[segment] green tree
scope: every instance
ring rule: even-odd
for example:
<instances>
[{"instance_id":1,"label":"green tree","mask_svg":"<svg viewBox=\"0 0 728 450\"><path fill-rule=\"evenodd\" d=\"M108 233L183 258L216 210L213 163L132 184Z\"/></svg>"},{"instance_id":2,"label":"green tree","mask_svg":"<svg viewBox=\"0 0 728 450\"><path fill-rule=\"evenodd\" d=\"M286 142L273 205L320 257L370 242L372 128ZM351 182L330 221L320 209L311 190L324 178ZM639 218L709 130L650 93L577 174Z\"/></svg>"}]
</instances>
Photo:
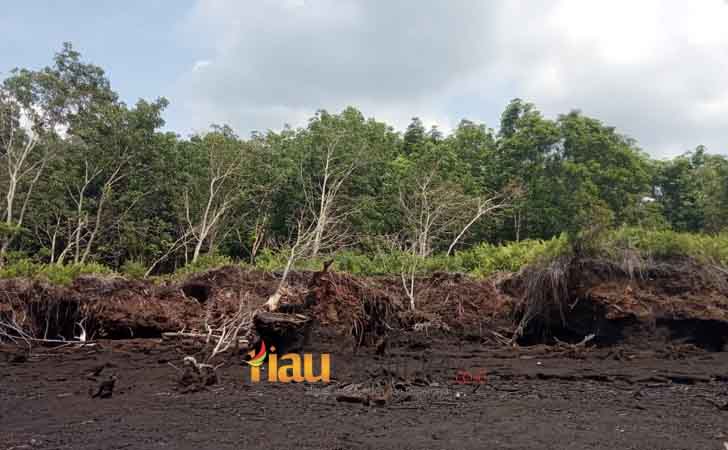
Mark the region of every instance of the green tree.
<instances>
[{"instance_id":1,"label":"green tree","mask_svg":"<svg viewBox=\"0 0 728 450\"><path fill-rule=\"evenodd\" d=\"M0 264L25 222L25 215L34 200L33 192L51 158L66 146L64 141L71 140L78 129L82 129L89 118L94 117L91 112L116 102L117 96L110 88L109 83L100 67L82 62L79 54L67 42L54 59L54 65L35 71L24 69L14 69L0 87L0 134L3 138L2 167L4 175L3 184L6 201L4 215L4 224L0 246ZM20 125L21 115L28 122L27 128Z\"/></svg>"}]
</instances>

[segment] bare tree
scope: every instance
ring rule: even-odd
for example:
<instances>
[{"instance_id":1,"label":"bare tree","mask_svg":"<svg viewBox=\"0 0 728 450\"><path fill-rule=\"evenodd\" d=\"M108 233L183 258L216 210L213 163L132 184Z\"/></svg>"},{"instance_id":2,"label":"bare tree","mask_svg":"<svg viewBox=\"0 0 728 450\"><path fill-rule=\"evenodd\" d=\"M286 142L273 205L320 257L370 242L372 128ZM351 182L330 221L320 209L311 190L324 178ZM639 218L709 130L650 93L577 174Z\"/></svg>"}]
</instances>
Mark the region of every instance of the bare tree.
<instances>
[{"instance_id":1,"label":"bare tree","mask_svg":"<svg viewBox=\"0 0 728 450\"><path fill-rule=\"evenodd\" d=\"M25 215L34 189L52 155L47 145L40 145L40 127L24 126L21 123L25 111L4 88L0 87L0 162L5 175L2 179L5 196L5 209L3 217L3 228L0 233L0 266L4 265L5 256L24 223Z\"/></svg>"},{"instance_id":2,"label":"bare tree","mask_svg":"<svg viewBox=\"0 0 728 450\"><path fill-rule=\"evenodd\" d=\"M203 185L195 189L186 188L183 195L185 219L188 227L187 231L192 237L194 244L192 263L197 260L205 244L210 241L232 207L242 187L240 181L240 173L243 161L243 153L237 141L230 147L230 142L225 142L229 137L212 133L205 137L200 145L204 145L208 164Z\"/></svg>"},{"instance_id":3,"label":"bare tree","mask_svg":"<svg viewBox=\"0 0 728 450\"><path fill-rule=\"evenodd\" d=\"M51 262L60 265L64 264L71 254L73 263L86 263L91 254L95 240L107 221L104 221L106 208L113 195L114 188L126 175L123 170L130 158L126 156L114 160L111 164L106 166L102 163L95 165L91 163L88 156L84 156L82 172L75 185L66 182L66 191L73 207L70 211L58 211L54 213L55 222L48 223L45 233L51 243ZM57 244L62 241L58 235L61 222L67 223L64 245L56 257ZM91 187L95 184L100 185L99 194L95 199L90 196ZM120 220L127 213L125 212L115 219Z\"/></svg>"},{"instance_id":4,"label":"bare tree","mask_svg":"<svg viewBox=\"0 0 728 450\"><path fill-rule=\"evenodd\" d=\"M277 288L264 305L268 310L273 311L277 310L282 297L285 293L287 288L287 281L290 271L297 260L307 253L313 244L315 237L315 223L306 225L303 217L299 217L294 234L287 252L288 256Z\"/></svg>"},{"instance_id":5,"label":"bare tree","mask_svg":"<svg viewBox=\"0 0 728 450\"><path fill-rule=\"evenodd\" d=\"M171 255L181 248L185 248L192 238L192 234L190 230L187 230L174 242L170 245L166 252L163 253L160 257L153 261L146 271L144 276L147 277L151 275L158 264L159 264L165 260Z\"/></svg>"},{"instance_id":6,"label":"bare tree","mask_svg":"<svg viewBox=\"0 0 728 450\"><path fill-rule=\"evenodd\" d=\"M250 264L254 264L259 251L266 240L269 220L269 213L266 209L259 212L252 230L253 236L253 240L250 247L250 255L249 260ZM245 240L239 229L235 229L238 241L242 244Z\"/></svg>"},{"instance_id":7,"label":"bare tree","mask_svg":"<svg viewBox=\"0 0 728 450\"><path fill-rule=\"evenodd\" d=\"M90 230L83 254L78 262L82 264L86 262L89 256L95 239L101 227L101 221L105 205L111 196L115 185L126 176L121 171L129 159L124 157L111 172L105 181L101 190L101 195L98 201L93 227Z\"/></svg>"},{"instance_id":8,"label":"bare tree","mask_svg":"<svg viewBox=\"0 0 728 450\"><path fill-rule=\"evenodd\" d=\"M340 132L334 132L325 136L323 159L320 173L306 174L302 163L300 167L300 177L306 205L305 210L299 216L286 250L288 257L277 289L269 298L265 305L271 311L276 310L287 288L287 278L296 261L308 255L316 257L323 250L343 247L346 243L348 231L342 227L342 219L348 214L341 211L337 201L342 187L348 180L357 167L358 161L355 154L344 155L340 146L345 136Z\"/></svg>"},{"instance_id":9,"label":"bare tree","mask_svg":"<svg viewBox=\"0 0 728 450\"><path fill-rule=\"evenodd\" d=\"M404 222L407 237L413 244L413 250L415 254L423 258L429 256L432 252L432 240L439 238L453 227L461 219L465 200L456 186L439 181L437 170L436 168L431 171L416 175L406 186L401 186L399 193L399 204Z\"/></svg>"},{"instance_id":10,"label":"bare tree","mask_svg":"<svg viewBox=\"0 0 728 450\"><path fill-rule=\"evenodd\" d=\"M449 256L455 247L469 229L470 227L483 218L496 212L502 210L509 208L513 206L513 200L521 196L521 190L517 188L507 188L504 192L491 195L484 195L474 198L470 203L474 205L474 212L471 218L465 224L452 241L448 248L447 255Z\"/></svg>"},{"instance_id":11,"label":"bare tree","mask_svg":"<svg viewBox=\"0 0 728 450\"><path fill-rule=\"evenodd\" d=\"M344 136L343 134L335 134L329 137L324 145L324 154L321 174L314 174L318 182L312 182L313 188L311 193L306 185L310 183L303 182L303 188L307 203L311 209L312 214L316 217L311 246L311 254L314 256L318 255L322 247L322 242L325 238L325 234L345 216L337 211L337 197L343 185L350 177L356 168L358 163L357 158L344 158L339 146ZM301 167L301 178L305 181L304 171Z\"/></svg>"},{"instance_id":12,"label":"bare tree","mask_svg":"<svg viewBox=\"0 0 728 450\"><path fill-rule=\"evenodd\" d=\"M223 362L213 366L215 358L226 353L229 349L239 349L241 344L246 347L249 343L248 339L240 337L249 332L254 325L254 318L258 311L252 308L247 294L239 293L238 305L237 309L233 314L223 313L213 317L212 311L208 310L204 324L204 330L198 330L162 333L163 339L194 339L204 343L204 349L200 352L202 356L201 362L194 356L188 355L183 358L183 369L179 369L174 364L168 363L182 374L178 380L183 389L187 391L200 389L218 383L217 369L225 363Z\"/></svg>"},{"instance_id":13,"label":"bare tree","mask_svg":"<svg viewBox=\"0 0 728 450\"><path fill-rule=\"evenodd\" d=\"M515 242L520 242L520 238L523 221L523 213L522 208L518 207L513 210L513 219L515 238Z\"/></svg>"},{"instance_id":14,"label":"bare tree","mask_svg":"<svg viewBox=\"0 0 728 450\"><path fill-rule=\"evenodd\" d=\"M316 240L316 225L319 219L315 216L308 221L303 213L298 218L286 251L287 259L279 283L275 291L268 299L264 306L271 311L278 309L281 300L288 288L288 277L292 268L298 260L310 254ZM340 230L336 230L326 234L318 243L320 251L335 248L339 248L345 244L347 237L347 232Z\"/></svg>"},{"instance_id":15,"label":"bare tree","mask_svg":"<svg viewBox=\"0 0 728 450\"><path fill-rule=\"evenodd\" d=\"M404 290L410 301L410 306L413 311L416 307L416 277L426 258L432 254L432 242L447 234L454 226L462 220L462 213L464 209L464 197L456 187L440 181L436 167L428 172L417 173L413 178L407 180L406 184L400 187L399 202L405 228L397 240L397 246L407 258L401 268L401 277Z\"/></svg>"},{"instance_id":16,"label":"bare tree","mask_svg":"<svg viewBox=\"0 0 728 450\"><path fill-rule=\"evenodd\" d=\"M423 259L419 254L419 249L418 242L407 238L406 234L399 234L397 235L391 235L381 236L379 240L384 244L383 247L377 246L378 251L384 256L395 254L401 255L398 268L388 268L399 270L402 287L410 303L410 310L416 310L416 279L422 265Z\"/></svg>"}]
</instances>

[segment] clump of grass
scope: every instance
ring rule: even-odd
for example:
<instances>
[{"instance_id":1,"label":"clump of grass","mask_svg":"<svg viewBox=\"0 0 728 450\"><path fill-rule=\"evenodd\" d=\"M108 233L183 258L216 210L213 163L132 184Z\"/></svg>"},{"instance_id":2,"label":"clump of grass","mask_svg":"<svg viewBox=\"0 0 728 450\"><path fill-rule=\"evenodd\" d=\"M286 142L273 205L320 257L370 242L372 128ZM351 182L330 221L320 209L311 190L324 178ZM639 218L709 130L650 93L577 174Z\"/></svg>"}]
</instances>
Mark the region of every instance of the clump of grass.
<instances>
[{"instance_id":1,"label":"clump of grass","mask_svg":"<svg viewBox=\"0 0 728 450\"><path fill-rule=\"evenodd\" d=\"M88 274L114 274L113 270L103 265L96 263L74 264L59 265L55 264L46 264L35 262L28 258L22 258L4 266L0 270L0 278L20 278L41 279L57 285L70 285L78 276Z\"/></svg>"},{"instance_id":2,"label":"clump of grass","mask_svg":"<svg viewBox=\"0 0 728 450\"><path fill-rule=\"evenodd\" d=\"M624 227L610 231L606 236L602 247L606 249L632 249L638 251L646 259L666 259L680 257L690 257L700 262L724 266L728 266L728 233L722 233L714 235L678 232L670 230L649 230L631 227Z\"/></svg>"},{"instance_id":3,"label":"clump of grass","mask_svg":"<svg viewBox=\"0 0 728 450\"><path fill-rule=\"evenodd\" d=\"M173 279L183 278L193 274L207 271L213 269L236 264L234 260L227 256L216 254L200 255L197 260L182 267L176 270L172 276Z\"/></svg>"},{"instance_id":4,"label":"clump of grass","mask_svg":"<svg viewBox=\"0 0 728 450\"><path fill-rule=\"evenodd\" d=\"M86 263L82 264L56 265L45 265L40 271L38 276L46 279L54 284L63 285L69 285L78 277L82 275L107 275L116 273L113 270L101 264L95 263Z\"/></svg>"},{"instance_id":5,"label":"clump of grass","mask_svg":"<svg viewBox=\"0 0 728 450\"><path fill-rule=\"evenodd\" d=\"M131 278L136 279L140 279L145 277L147 269L143 262L136 260L127 260L121 267L120 271L125 275Z\"/></svg>"}]
</instances>

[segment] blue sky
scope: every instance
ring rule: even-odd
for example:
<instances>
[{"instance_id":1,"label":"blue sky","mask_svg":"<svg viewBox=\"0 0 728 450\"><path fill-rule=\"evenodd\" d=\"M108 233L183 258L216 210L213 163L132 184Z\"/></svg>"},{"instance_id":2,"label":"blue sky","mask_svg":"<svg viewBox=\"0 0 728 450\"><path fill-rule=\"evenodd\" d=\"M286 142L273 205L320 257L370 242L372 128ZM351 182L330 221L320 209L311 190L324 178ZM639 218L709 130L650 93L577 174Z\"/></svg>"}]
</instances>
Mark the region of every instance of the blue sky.
<instances>
[{"instance_id":1,"label":"blue sky","mask_svg":"<svg viewBox=\"0 0 728 450\"><path fill-rule=\"evenodd\" d=\"M174 79L196 59L195 50L187 47L179 38L178 26L192 5L191 1L176 1L174 9L171 2L160 2L135 0L123 2L64 0L60 1L41 1L5 2L0 20L4 37L0 42L0 52L3 72L14 66L37 68L49 64L55 51L59 50L63 41L71 41L82 53L84 58L101 66L106 70L115 88L129 101L141 97L146 98L169 94L170 81Z\"/></svg>"},{"instance_id":2,"label":"blue sky","mask_svg":"<svg viewBox=\"0 0 728 450\"><path fill-rule=\"evenodd\" d=\"M495 127L507 100L517 96L533 102L550 118L575 108L600 119L638 140L654 156L672 156L704 143L713 151L728 154L728 2L721 0L687 2L680 0L613 0L517 0L503 2L415 0L308 0L52 1L5 2L0 17L0 73L16 66L35 68L48 64L63 41L71 41L86 59L105 68L115 88L127 102L164 96L172 102L165 116L169 128L184 135L205 129L211 123L227 123L244 135L253 130L278 129L285 123L301 125L319 108L335 110L351 105L402 130L414 115L447 131L463 117Z\"/></svg>"}]
</instances>

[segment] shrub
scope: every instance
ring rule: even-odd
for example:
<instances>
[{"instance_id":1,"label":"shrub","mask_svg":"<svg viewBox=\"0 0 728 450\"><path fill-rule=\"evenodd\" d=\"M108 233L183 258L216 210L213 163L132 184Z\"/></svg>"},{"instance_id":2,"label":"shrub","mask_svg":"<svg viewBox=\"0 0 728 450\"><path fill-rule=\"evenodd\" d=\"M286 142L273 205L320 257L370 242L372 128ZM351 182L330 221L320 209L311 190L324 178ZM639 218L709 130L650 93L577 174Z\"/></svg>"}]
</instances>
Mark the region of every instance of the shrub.
<instances>
[{"instance_id":1,"label":"shrub","mask_svg":"<svg viewBox=\"0 0 728 450\"><path fill-rule=\"evenodd\" d=\"M541 257L556 256L566 252L568 247L564 236L545 241L539 240L528 240L498 245L484 243L460 254L462 269L475 276L488 276L498 271L515 272Z\"/></svg>"},{"instance_id":2,"label":"shrub","mask_svg":"<svg viewBox=\"0 0 728 450\"><path fill-rule=\"evenodd\" d=\"M37 263L27 258L23 258L4 266L0 271L0 278L13 278L18 277L42 279L46 280L54 284L65 285L71 284L76 277L83 274L110 274L115 272L111 269L98 263L75 264L63 265Z\"/></svg>"},{"instance_id":3,"label":"shrub","mask_svg":"<svg viewBox=\"0 0 728 450\"><path fill-rule=\"evenodd\" d=\"M42 269L38 272L37 277L45 279L54 284L65 285L71 284L79 275L102 274L114 274L113 270L107 267L97 263L86 263L82 264L56 265L56 264L43 265Z\"/></svg>"},{"instance_id":4,"label":"shrub","mask_svg":"<svg viewBox=\"0 0 728 450\"><path fill-rule=\"evenodd\" d=\"M174 274L175 278L183 277L188 275L205 271L225 266L234 265L235 263L230 257L217 254L200 255L195 262L190 263L179 269Z\"/></svg>"},{"instance_id":5,"label":"shrub","mask_svg":"<svg viewBox=\"0 0 728 450\"><path fill-rule=\"evenodd\" d=\"M120 270L125 275L131 278L135 278L137 279L144 278L147 270L146 266L142 262L133 260L127 260L122 266Z\"/></svg>"},{"instance_id":6,"label":"shrub","mask_svg":"<svg viewBox=\"0 0 728 450\"><path fill-rule=\"evenodd\" d=\"M30 278L34 277L39 273L43 266L35 262L28 258L23 258L12 261L8 261L0 270L0 278L8 278L25 277Z\"/></svg>"},{"instance_id":7,"label":"shrub","mask_svg":"<svg viewBox=\"0 0 728 450\"><path fill-rule=\"evenodd\" d=\"M282 269L286 263L287 254L283 252L275 252L272 250L267 248L262 250L255 260L255 267L261 270L268 271L274 271Z\"/></svg>"},{"instance_id":8,"label":"shrub","mask_svg":"<svg viewBox=\"0 0 728 450\"><path fill-rule=\"evenodd\" d=\"M611 231L602 247L605 256L612 256L627 249L637 251L644 258L656 258L660 259L685 256L694 258L702 262L724 266L728 265L728 234L724 233L714 235L683 233L670 230L647 230L640 228L625 227Z\"/></svg>"}]
</instances>

